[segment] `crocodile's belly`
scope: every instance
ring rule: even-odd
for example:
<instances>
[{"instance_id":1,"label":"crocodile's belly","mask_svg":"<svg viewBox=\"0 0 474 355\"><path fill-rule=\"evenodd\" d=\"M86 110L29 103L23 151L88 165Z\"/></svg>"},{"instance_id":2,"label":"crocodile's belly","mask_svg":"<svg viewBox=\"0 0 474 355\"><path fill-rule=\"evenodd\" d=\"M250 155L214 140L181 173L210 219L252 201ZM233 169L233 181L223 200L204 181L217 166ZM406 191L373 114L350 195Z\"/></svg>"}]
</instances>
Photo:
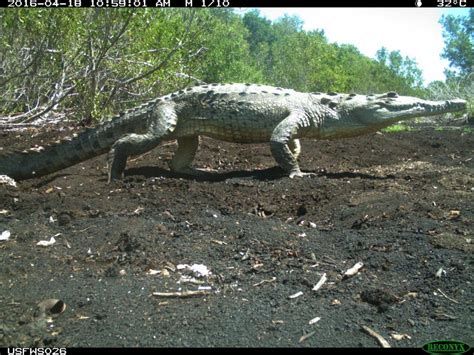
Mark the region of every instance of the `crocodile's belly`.
<instances>
[{"instance_id":1,"label":"crocodile's belly","mask_svg":"<svg viewBox=\"0 0 474 355\"><path fill-rule=\"evenodd\" d=\"M249 120L227 120L191 119L182 124L178 124L174 133L175 138L190 136L195 136L200 135L210 137L219 140L238 143L258 143L269 142L273 131L276 125L271 122L264 124L260 122Z\"/></svg>"}]
</instances>

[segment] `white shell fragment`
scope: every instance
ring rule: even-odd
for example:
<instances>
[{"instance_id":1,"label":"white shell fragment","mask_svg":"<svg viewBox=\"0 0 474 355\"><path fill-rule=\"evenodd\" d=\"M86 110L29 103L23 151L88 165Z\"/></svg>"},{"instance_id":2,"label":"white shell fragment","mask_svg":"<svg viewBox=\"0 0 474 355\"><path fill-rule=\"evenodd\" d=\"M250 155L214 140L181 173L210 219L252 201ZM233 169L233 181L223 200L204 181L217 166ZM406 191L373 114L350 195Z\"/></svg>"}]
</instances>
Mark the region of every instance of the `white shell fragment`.
<instances>
[{"instance_id":1,"label":"white shell fragment","mask_svg":"<svg viewBox=\"0 0 474 355\"><path fill-rule=\"evenodd\" d=\"M206 266L202 264L195 264L191 265L185 264L180 264L175 267L179 270L185 269L189 270L193 273L198 277L202 277L209 276L211 273L207 267L208 266Z\"/></svg>"},{"instance_id":2,"label":"white shell fragment","mask_svg":"<svg viewBox=\"0 0 474 355\"><path fill-rule=\"evenodd\" d=\"M50 237L52 238L48 241L46 240L39 241L36 245L41 246L50 246L56 243L56 241L54 237Z\"/></svg>"},{"instance_id":3,"label":"white shell fragment","mask_svg":"<svg viewBox=\"0 0 474 355\"><path fill-rule=\"evenodd\" d=\"M37 146L35 147L31 147L30 149L31 151L40 152L44 150L45 150L45 148L41 146Z\"/></svg>"},{"instance_id":4,"label":"white shell fragment","mask_svg":"<svg viewBox=\"0 0 474 355\"><path fill-rule=\"evenodd\" d=\"M321 277L317 284L311 289L314 291L315 291L319 290L322 286L327 280L327 277L325 272Z\"/></svg>"},{"instance_id":5,"label":"white shell fragment","mask_svg":"<svg viewBox=\"0 0 474 355\"><path fill-rule=\"evenodd\" d=\"M298 292L289 296L290 299L293 299L299 297L303 295L303 292L301 291Z\"/></svg>"},{"instance_id":6,"label":"white shell fragment","mask_svg":"<svg viewBox=\"0 0 474 355\"><path fill-rule=\"evenodd\" d=\"M46 314L57 315L63 313L66 309L66 305L62 300L56 299L47 299L42 301L37 305L37 307L41 314Z\"/></svg>"},{"instance_id":7,"label":"white shell fragment","mask_svg":"<svg viewBox=\"0 0 474 355\"><path fill-rule=\"evenodd\" d=\"M446 275L446 271L441 267L442 268L439 268L435 275L436 275L436 277L440 278L445 275Z\"/></svg>"},{"instance_id":8,"label":"white shell fragment","mask_svg":"<svg viewBox=\"0 0 474 355\"><path fill-rule=\"evenodd\" d=\"M10 177L6 175L0 175L0 184L5 184L10 186L17 187L16 182L15 180Z\"/></svg>"},{"instance_id":9,"label":"white shell fragment","mask_svg":"<svg viewBox=\"0 0 474 355\"><path fill-rule=\"evenodd\" d=\"M343 276L345 277L349 277L354 275L358 273L358 271L365 265L361 262L359 262L345 272Z\"/></svg>"},{"instance_id":10,"label":"white shell fragment","mask_svg":"<svg viewBox=\"0 0 474 355\"><path fill-rule=\"evenodd\" d=\"M11 235L10 231L8 230L5 231L0 234L0 241L5 241L9 240L9 239Z\"/></svg>"},{"instance_id":11,"label":"white shell fragment","mask_svg":"<svg viewBox=\"0 0 474 355\"><path fill-rule=\"evenodd\" d=\"M314 323L320 322L318 321L322 318L318 317L316 317L314 318L309 321L309 325L316 324Z\"/></svg>"},{"instance_id":12,"label":"white shell fragment","mask_svg":"<svg viewBox=\"0 0 474 355\"><path fill-rule=\"evenodd\" d=\"M411 339L411 336L407 334L402 334L392 333L390 336L394 339L398 341L405 339Z\"/></svg>"}]
</instances>

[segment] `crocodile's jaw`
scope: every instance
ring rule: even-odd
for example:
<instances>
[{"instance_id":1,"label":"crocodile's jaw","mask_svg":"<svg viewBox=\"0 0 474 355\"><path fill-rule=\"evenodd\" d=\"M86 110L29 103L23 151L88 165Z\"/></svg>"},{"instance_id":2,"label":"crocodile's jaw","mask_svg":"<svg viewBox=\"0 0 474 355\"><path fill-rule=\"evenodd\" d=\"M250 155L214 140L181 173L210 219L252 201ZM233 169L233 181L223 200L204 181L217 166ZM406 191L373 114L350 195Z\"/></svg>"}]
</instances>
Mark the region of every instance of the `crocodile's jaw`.
<instances>
[{"instance_id":1,"label":"crocodile's jaw","mask_svg":"<svg viewBox=\"0 0 474 355\"><path fill-rule=\"evenodd\" d=\"M438 101L428 101L406 96L392 99L377 100L369 104L367 109L363 108L361 110L366 117L365 121L369 123L379 123L386 122L390 123L415 117L439 115L444 113L460 111L466 109L466 101L457 99L456 100Z\"/></svg>"},{"instance_id":2,"label":"crocodile's jaw","mask_svg":"<svg viewBox=\"0 0 474 355\"><path fill-rule=\"evenodd\" d=\"M388 93L380 95L339 95L333 99L329 105L336 112L335 119L331 119L325 120L321 131L323 138L336 138L348 136L353 136L373 132L389 126L399 121L410 119L416 117L432 116L452 112L462 111L466 109L466 101L458 99L443 101L429 101L407 96L399 96L395 93Z\"/></svg>"}]
</instances>

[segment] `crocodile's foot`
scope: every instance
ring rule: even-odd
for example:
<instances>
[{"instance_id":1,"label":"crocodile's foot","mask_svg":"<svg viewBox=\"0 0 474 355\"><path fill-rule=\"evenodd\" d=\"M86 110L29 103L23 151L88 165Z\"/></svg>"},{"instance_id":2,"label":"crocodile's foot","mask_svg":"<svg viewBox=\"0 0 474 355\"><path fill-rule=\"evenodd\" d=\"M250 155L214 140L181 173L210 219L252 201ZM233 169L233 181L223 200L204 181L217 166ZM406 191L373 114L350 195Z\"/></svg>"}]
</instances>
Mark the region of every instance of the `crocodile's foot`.
<instances>
[{"instance_id":1,"label":"crocodile's foot","mask_svg":"<svg viewBox=\"0 0 474 355\"><path fill-rule=\"evenodd\" d=\"M292 180L295 177L314 177L318 175L315 173L306 173L299 171L293 171L291 172L290 172L289 176Z\"/></svg>"},{"instance_id":2,"label":"crocodile's foot","mask_svg":"<svg viewBox=\"0 0 474 355\"><path fill-rule=\"evenodd\" d=\"M118 171L109 169L108 174L108 179L107 183L109 184L113 181L115 181L122 180L124 177L124 171Z\"/></svg>"},{"instance_id":3,"label":"crocodile's foot","mask_svg":"<svg viewBox=\"0 0 474 355\"><path fill-rule=\"evenodd\" d=\"M123 179L124 175L124 171L126 166L126 162L127 158L124 156L118 154L112 149L109 154L107 163L108 177L108 183L115 180L119 180Z\"/></svg>"}]
</instances>

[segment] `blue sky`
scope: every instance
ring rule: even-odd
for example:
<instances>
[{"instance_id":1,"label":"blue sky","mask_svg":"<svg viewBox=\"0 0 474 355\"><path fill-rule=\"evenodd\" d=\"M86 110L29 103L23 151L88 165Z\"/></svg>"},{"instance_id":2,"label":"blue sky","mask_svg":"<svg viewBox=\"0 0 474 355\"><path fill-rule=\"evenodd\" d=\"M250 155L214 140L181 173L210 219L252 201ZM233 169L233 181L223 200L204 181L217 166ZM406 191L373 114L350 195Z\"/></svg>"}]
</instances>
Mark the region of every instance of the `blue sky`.
<instances>
[{"instance_id":1,"label":"blue sky","mask_svg":"<svg viewBox=\"0 0 474 355\"><path fill-rule=\"evenodd\" d=\"M448 61L440 58L444 45L442 34L442 27L439 21L441 15L447 14L467 16L469 9L452 8L448 10L436 8L414 8L259 8L261 15L271 20L274 20L286 14L299 16L304 22L303 29L308 30L323 29L330 42L353 44L364 54L373 58L377 50L383 46L391 50L400 50L401 54L415 59L423 73L425 84L435 80L445 80L443 71L448 65ZM244 12L251 9L240 9Z\"/></svg>"}]
</instances>

